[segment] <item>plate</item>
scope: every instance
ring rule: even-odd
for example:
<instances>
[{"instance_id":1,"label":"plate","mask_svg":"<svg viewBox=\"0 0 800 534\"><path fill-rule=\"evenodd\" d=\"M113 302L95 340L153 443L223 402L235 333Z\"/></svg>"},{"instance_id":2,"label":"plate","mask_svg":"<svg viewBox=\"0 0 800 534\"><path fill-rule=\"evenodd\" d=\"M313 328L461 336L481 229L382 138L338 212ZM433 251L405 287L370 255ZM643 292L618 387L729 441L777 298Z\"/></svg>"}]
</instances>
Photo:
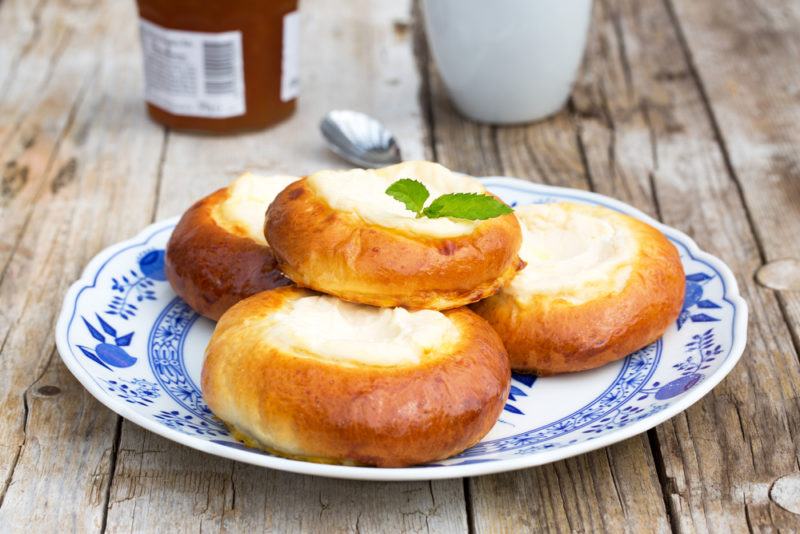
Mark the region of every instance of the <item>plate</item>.
<instances>
[{"instance_id":1,"label":"plate","mask_svg":"<svg viewBox=\"0 0 800 534\"><path fill-rule=\"evenodd\" d=\"M481 475L545 464L615 443L647 430L677 414L705 395L730 372L743 352L746 338L747 310L730 269L718 259L702 251L683 233L662 225L628 205L598 194L534 184L505 176L481 178L489 189L513 206L566 200L606 206L643 220L663 231L678 249L687 275L686 297L680 316L659 341L614 363L595 370L564 376L540 378L514 374L510 394L499 421L481 442L457 456L435 463L409 468L379 468L326 465L277 457L238 443L208 409L198 387L204 351L215 323L197 315L172 291L164 275L164 250L177 218L155 223L132 239L110 247L94 258L66 295L56 329L57 346L65 364L90 393L109 408L134 423L174 441L216 456L287 471L340 478L382 480L426 480Z\"/></svg>"}]
</instances>

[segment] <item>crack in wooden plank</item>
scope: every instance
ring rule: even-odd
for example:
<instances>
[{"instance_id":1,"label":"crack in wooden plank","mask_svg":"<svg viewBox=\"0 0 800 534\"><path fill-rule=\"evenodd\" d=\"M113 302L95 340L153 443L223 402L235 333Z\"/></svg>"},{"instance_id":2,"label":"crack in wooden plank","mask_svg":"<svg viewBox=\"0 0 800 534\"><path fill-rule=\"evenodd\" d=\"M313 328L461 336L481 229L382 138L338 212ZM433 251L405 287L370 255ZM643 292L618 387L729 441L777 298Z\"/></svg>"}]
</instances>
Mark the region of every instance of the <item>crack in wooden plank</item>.
<instances>
[{"instance_id":1,"label":"crack in wooden plank","mask_svg":"<svg viewBox=\"0 0 800 534\"><path fill-rule=\"evenodd\" d=\"M594 183L594 178L592 174L587 152L583 139L582 130L582 126L578 117L578 113L574 101L571 97L568 104L569 113L575 117L575 138L584 172L590 191L596 191L596 187Z\"/></svg>"},{"instance_id":2,"label":"crack in wooden plank","mask_svg":"<svg viewBox=\"0 0 800 534\"><path fill-rule=\"evenodd\" d=\"M0 508L1 510L13 479L25 442L26 437L25 432L29 412L27 402L27 401L23 396L23 440L17 448L17 450L11 462L7 477L0 488Z\"/></svg>"},{"instance_id":3,"label":"crack in wooden plank","mask_svg":"<svg viewBox=\"0 0 800 534\"><path fill-rule=\"evenodd\" d=\"M526 141L522 144L526 152L526 153L537 172L543 183L548 185L552 185L552 182L549 177L549 173L545 172L545 169L540 160L538 155L532 146Z\"/></svg>"},{"instance_id":4,"label":"crack in wooden plank","mask_svg":"<svg viewBox=\"0 0 800 534\"><path fill-rule=\"evenodd\" d=\"M30 414L28 395L31 388L43 377L51 363L57 350L55 346L51 349L50 354L41 371L30 384L22 393L22 406L23 410L22 417L22 440L19 445L16 453L11 463L7 478L2 486L0 486L0 509L2 509L6 495L11 484L18 464L27 442L27 432ZM3 350L0 350L1 355Z\"/></svg>"},{"instance_id":5,"label":"crack in wooden plank","mask_svg":"<svg viewBox=\"0 0 800 534\"><path fill-rule=\"evenodd\" d=\"M235 476L237 461L231 461L230 487L231 493L231 504L230 509L235 511L236 507L236 489Z\"/></svg>"},{"instance_id":6,"label":"crack in wooden plank","mask_svg":"<svg viewBox=\"0 0 800 534\"><path fill-rule=\"evenodd\" d=\"M489 140L499 166L499 174L504 175L506 174L505 166L500 148L500 144L498 138L498 126L494 125L489 125Z\"/></svg>"},{"instance_id":7,"label":"crack in wooden plank","mask_svg":"<svg viewBox=\"0 0 800 534\"><path fill-rule=\"evenodd\" d=\"M575 528L572 522L572 515L568 509L569 499L565 492L565 488L561 481L561 478L558 471L558 465L553 464L549 466L546 466L545 469L552 469L556 479L556 485L558 489L561 500L562 509L564 517L567 519L567 523L570 531L575 531ZM569 462L563 462L567 467L568 472L569 470Z\"/></svg>"},{"instance_id":8,"label":"crack in wooden plank","mask_svg":"<svg viewBox=\"0 0 800 534\"><path fill-rule=\"evenodd\" d=\"M412 49L417 69L420 75L420 84L418 96L423 116L423 122L426 128L426 138L432 161L438 161L435 131L435 119L432 100L432 93L429 68L431 64L431 55L427 44L424 27L423 28L420 0L413 0L411 13L413 32Z\"/></svg>"},{"instance_id":9,"label":"crack in wooden plank","mask_svg":"<svg viewBox=\"0 0 800 534\"><path fill-rule=\"evenodd\" d=\"M694 456L694 462L696 463L698 472L702 477L703 471L701 458L698 457L697 445L692 439L691 450ZM712 526L708 524L709 518L710 517L708 507L709 503L707 499L701 499L701 504L703 512L703 520L706 526L706 529L710 530ZM694 432L692 429L692 421L687 412L684 412L679 415L685 420L687 428L687 433L692 436L701 434L698 432ZM693 490L689 487L689 493Z\"/></svg>"},{"instance_id":10,"label":"crack in wooden plank","mask_svg":"<svg viewBox=\"0 0 800 534\"><path fill-rule=\"evenodd\" d=\"M646 434L649 446L652 452L654 463L661 488L661 491L665 509L669 520L671 530L674 532L680 532L680 527L679 516L672 503L669 497L672 493L672 486L666 474L665 464L656 429L649 429Z\"/></svg>"},{"instance_id":11,"label":"crack in wooden plank","mask_svg":"<svg viewBox=\"0 0 800 534\"><path fill-rule=\"evenodd\" d=\"M623 70L623 75L625 82L627 94L630 96L634 93L634 87L631 66L628 56L620 14L618 10L611 10L606 0L602 0L605 10L610 13L612 26L616 40L618 57Z\"/></svg>"},{"instance_id":12,"label":"crack in wooden plank","mask_svg":"<svg viewBox=\"0 0 800 534\"><path fill-rule=\"evenodd\" d=\"M604 450L610 470L612 483L619 503L624 515L627 515L625 507L625 502L622 496L617 478L614 471L614 464L610 455L610 447L606 447Z\"/></svg>"},{"instance_id":13,"label":"crack in wooden plank","mask_svg":"<svg viewBox=\"0 0 800 534\"><path fill-rule=\"evenodd\" d=\"M156 187L150 220L154 223L157 215L157 208L159 203L163 178L163 173L171 130L165 126L163 133L162 144L159 157L156 174Z\"/></svg>"},{"instance_id":14,"label":"crack in wooden plank","mask_svg":"<svg viewBox=\"0 0 800 534\"><path fill-rule=\"evenodd\" d=\"M472 534L476 532L475 521L475 513L473 505L469 478L462 478L464 502L465 506L467 525L467 532Z\"/></svg>"},{"instance_id":15,"label":"crack in wooden plank","mask_svg":"<svg viewBox=\"0 0 800 534\"><path fill-rule=\"evenodd\" d=\"M650 136L651 152L651 156L653 163L653 168L657 170L659 165L658 158L658 152L657 135L652 123L652 120L650 114L650 107L648 99L641 99L640 102L639 107ZM651 185L654 192L655 192L655 187Z\"/></svg>"},{"instance_id":16,"label":"crack in wooden plank","mask_svg":"<svg viewBox=\"0 0 800 534\"><path fill-rule=\"evenodd\" d=\"M746 522L748 530L751 534L755 532L755 530L753 526L749 508L743 498L743 504L745 515Z\"/></svg>"},{"instance_id":17,"label":"crack in wooden plank","mask_svg":"<svg viewBox=\"0 0 800 534\"><path fill-rule=\"evenodd\" d=\"M109 474L107 483L103 495L104 495L102 509L100 530L100 534L104 534L106 532L111 500L111 493L116 472L116 467L121 435L123 418L117 415L115 428L114 439L109 460Z\"/></svg>"},{"instance_id":18,"label":"crack in wooden plank","mask_svg":"<svg viewBox=\"0 0 800 534\"><path fill-rule=\"evenodd\" d=\"M663 219L660 202L657 192L655 180L655 175L652 171L647 173L649 186L651 191L656 217L658 220L662 221Z\"/></svg>"}]
</instances>

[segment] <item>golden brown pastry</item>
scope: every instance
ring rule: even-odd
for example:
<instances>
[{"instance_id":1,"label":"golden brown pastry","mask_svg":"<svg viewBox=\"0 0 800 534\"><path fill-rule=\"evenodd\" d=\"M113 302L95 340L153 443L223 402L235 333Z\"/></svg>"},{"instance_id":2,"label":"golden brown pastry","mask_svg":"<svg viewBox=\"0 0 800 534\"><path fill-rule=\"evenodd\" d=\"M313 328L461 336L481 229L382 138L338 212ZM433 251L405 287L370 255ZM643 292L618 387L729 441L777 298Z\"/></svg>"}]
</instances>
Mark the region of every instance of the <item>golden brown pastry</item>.
<instances>
[{"instance_id":1,"label":"golden brown pastry","mask_svg":"<svg viewBox=\"0 0 800 534\"><path fill-rule=\"evenodd\" d=\"M295 177L281 176L267 177L246 173L225 188L221 189L197 202L185 212L172 233L166 252L166 275L175 292L197 312L216 321L228 308L240 300L261 291L291 284L278 269L273 255L263 235L263 226L267 207L281 189L297 179Z\"/></svg>"},{"instance_id":2,"label":"golden brown pastry","mask_svg":"<svg viewBox=\"0 0 800 534\"><path fill-rule=\"evenodd\" d=\"M448 311L390 309L359 305L294 287L287 287L257 294L236 304L222 316L208 346L202 376L202 393L211 410L247 443L286 456L323 462L383 466L405 466L446 458L475 444L492 428L504 406L510 386L510 372L507 355L498 336L485 321L464 307Z\"/></svg>"},{"instance_id":3,"label":"golden brown pastry","mask_svg":"<svg viewBox=\"0 0 800 534\"><path fill-rule=\"evenodd\" d=\"M519 253L527 265L510 284L497 295L473 305L473 309L496 329L508 350L513 370L548 375L591 369L621 358L655 341L677 317L683 301L685 278L678 252L662 233L645 223L606 208L564 202L516 207L516 213L523 227L523 245Z\"/></svg>"},{"instance_id":4,"label":"golden brown pastry","mask_svg":"<svg viewBox=\"0 0 800 534\"><path fill-rule=\"evenodd\" d=\"M400 202L384 193L387 187L400 178L414 178L424 183L431 193L431 199L445 193L458 192L486 193L485 188L474 178L455 174L440 165L428 162L407 162L378 170L323 171L309 176L291 185L276 198L268 211L265 231L282 271L298 285L335 295L346 300L378 306L403 306L411 308L446 309L461 306L493 294L513 277L522 265L517 254L521 239L519 225L513 214L478 221L444 218L434 219L418 218Z\"/></svg>"}]
</instances>

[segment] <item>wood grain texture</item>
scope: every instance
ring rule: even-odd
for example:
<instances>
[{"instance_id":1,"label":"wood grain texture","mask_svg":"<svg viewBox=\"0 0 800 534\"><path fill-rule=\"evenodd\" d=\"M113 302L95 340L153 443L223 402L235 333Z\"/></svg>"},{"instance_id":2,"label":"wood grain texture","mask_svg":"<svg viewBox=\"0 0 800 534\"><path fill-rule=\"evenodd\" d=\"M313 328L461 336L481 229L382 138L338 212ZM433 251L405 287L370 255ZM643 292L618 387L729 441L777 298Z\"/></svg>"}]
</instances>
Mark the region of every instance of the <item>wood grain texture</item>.
<instances>
[{"instance_id":1,"label":"wood grain texture","mask_svg":"<svg viewBox=\"0 0 800 534\"><path fill-rule=\"evenodd\" d=\"M470 479L469 483L473 526L476 532L669 532L669 522L660 493L658 480L646 436L639 436L610 447L541 467Z\"/></svg>"},{"instance_id":2,"label":"wood grain texture","mask_svg":"<svg viewBox=\"0 0 800 534\"><path fill-rule=\"evenodd\" d=\"M0 164L3 170L2 203L3 268L0 293L3 310L0 322L0 519L3 531L23 531L35 524L40 530L95 531L102 527L118 417L95 401L68 372L56 354L52 334L63 295L91 257L104 247L129 235L151 220L162 132L143 118L141 99L127 99L141 90L137 74L140 58L130 43L135 42L135 28L129 26L130 7L123 3L75 5L64 2L4 1L0 10L0 34L11 37L9 46L0 47L0 64L8 65L2 83ZM126 157L119 157L120 147L125 147Z\"/></svg>"},{"instance_id":3,"label":"wood grain texture","mask_svg":"<svg viewBox=\"0 0 800 534\"><path fill-rule=\"evenodd\" d=\"M800 228L800 110L800 70L794 68L800 51L800 11L796 2L789 0L734 2L725 9L713 9L708 5L682 0L672 0L692 63L713 114L733 170L741 188L760 242L769 261L787 257L800 258L800 243L797 238Z\"/></svg>"},{"instance_id":4,"label":"wood grain texture","mask_svg":"<svg viewBox=\"0 0 800 534\"><path fill-rule=\"evenodd\" d=\"M121 442L109 509L108 532L194 532L210 530L228 532L463 532L466 528L461 484L450 481L410 483L373 483L330 479L290 474L220 459L182 447L132 425L126 425Z\"/></svg>"},{"instance_id":5,"label":"wood grain texture","mask_svg":"<svg viewBox=\"0 0 800 534\"><path fill-rule=\"evenodd\" d=\"M410 25L409 2L355 0L347 8L322 0L303 0L303 89L297 116L260 134L213 137L168 132L147 120L142 104L141 69L133 3L116 1L0 0L0 349L0 531L148 532L153 531L482 531L669 531L692 532L799 531L798 492L800 298L795 291L772 291L756 284L752 276L763 263L800 258L800 196L798 155L800 12L791 0L722 2L597 0L585 70L568 109L539 125L498 128L466 122L454 112L430 63L418 24ZM152 219L174 215L246 169L303 174L321 167L346 167L325 150L316 131L322 113L339 106L376 114L399 136L405 158L432 157L456 169L478 175L511 174L544 183L596 190L619 198L685 231L733 267L751 310L749 350L729 378L698 404L647 434L577 458L534 469L461 481L382 484L332 480L282 473L219 459L175 444L121 420L94 400L68 372L56 353L51 334L63 294L91 257L104 247L134 234Z\"/></svg>"},{"instance_id":6,"label":"wood grain texture","mask_svg":"<svg viewBox=\"0 0 800 534\"><path fill-rule=\"evenodd\" d=\"M108 511L108 532L192 532L210 529L226 531L325 532L462 532L467 529L462 481L385 484L333 480L288 474L211 457L163 439L124 421ZM170 132L163 158L161 191L156 210L158 219L180 213L196 199L226 184L245 169L270 174L284 173L301 175L322 168L347 167L346 163L334 157L325 148L317 124L325 112L338 107L359 109L381 118L401 139L405 158L424 158L424 129L416 95L419 87L408 29L409 3L360 1L346 10L328 1L304 1L302 7L302 88L297 114L288 121L260 133L222 137L212 137ZM326 46L311 46L315 42L325 42Z\"/></svg>"},{"instance_id":7,"label":"wood grain texture","mask_svg":"<svg viewBox=\"0 0 800 534\"><path fill-rule=\"evenodd\" d=\"M800 257L800 151L798 143L800 139L800 73L796 67L800 43L800 11L795 1L735 2L723 9L712 9L707 5L679 0L669 2L694 74L713 117L716 133L725 151L726 161L744 198L750 221L757 237L762 262L776 263L784 259L796 262ZM789 530L800 529L799 510L783 505L771 492L769 501L765 492L779 480L793 480L799 469L798 431L800 427L796 375L781 372L784 365L794 370L800 339L800 295L795 290L775 293L792 331L795 351L789 349L785 334L763 347L782 362L772 380L765 380L761 373L773 363L764 359L755 367L752 378L757 387L769 393L763 404L744 410L740 417L753 431L746 436L754 457L753 465L735 474L734 481L743 486L744 502L757 501L759 507L748 507L748 525L759 531L781 526ZM777 321L757 317L751 329L774 335L768 325ZM753 271L742 269L742 275L749 278ZM775 427L786 429L776 436ZM746 265L754 270L759 265Z\"/></svg>"},{"instance_id":8,"label":"wood grain texture","mask_svg":"<svg viewBox=\"0 0 800 534\"><path fill-rule=\"evenodd\" d=\"M600 451L537 468L470 479L467 483L471 526L478 532L551 531L669 532L669 522L647 436L643 435ZM430 88L425 98L430 108L432 130L430 134L437 160L450 168L475 175L511 175L553 185L589 189L592 185L584 163L578 117L567 110L546 121L528 126L498 127L478 124L461 118L448 100L442 83L420 38L417 51L428 77L425 86Z\"/></svg>"},{"instance_id":9,"label":"wood grain texture","mask_svg":"<svg viewBox=\"0 0 800 534\"><path fill-rule=\"evenodd\" d=\"M691 235L701 247L723 258L734 269L744 297L752 307L748 349L731 375L698 404L657 428L657 455L673 527L681 531L797 530L797 517L772 503L767 493L774 480L797 469L798 395L800 372L796 354L778 302L772 293L755 284L751 275L761 262L758 247L736 184L728 169L703 97L668 7L662 3L621 0L597 2L595 16L595 35L588 53L587 69L574 98L592 179L598 190L628 201ZM716 60L738 62L733 56Z\"/></svg>"}]
</instances>

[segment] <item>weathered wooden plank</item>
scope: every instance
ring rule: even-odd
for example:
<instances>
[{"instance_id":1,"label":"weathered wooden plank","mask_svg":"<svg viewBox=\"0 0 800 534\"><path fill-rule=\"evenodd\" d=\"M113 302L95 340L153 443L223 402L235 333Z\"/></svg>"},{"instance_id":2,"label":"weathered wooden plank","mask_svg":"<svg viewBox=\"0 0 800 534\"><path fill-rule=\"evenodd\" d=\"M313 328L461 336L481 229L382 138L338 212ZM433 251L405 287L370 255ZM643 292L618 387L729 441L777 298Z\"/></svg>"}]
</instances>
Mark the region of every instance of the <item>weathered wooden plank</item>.
<instances>
[{"instance_id":1,"label":"weathered wooden plank","mask_svg":"<svg viewBox=\"0 0 800 534\"><path fill-rule=\"evenodd\" d=\"M125 430L119 452L108 522L108 532L195 532L209 529L231 532L381 532L390 531L413 532L463 532L466 528L461 485L458 481L410 483L371 483L330 479L290 474L210 457L195 451L177 448L174 444L146 431L132 427Z\"/></svg>"},{"instance_id":2,"label":"weathered wooden plank","mask_svg":"<svg viewBox=\"0 0 800 534\"><path fill-rule=\"evenodd\" d=\"M589 52L586 72L574 99L592 179L599 190L632 203L690 234L704 248L720 256L732 267L752 311L748 351L729 377L699 404L656 429L669 512L674 526L683 531L797 530L797 517L770 502L768 491L774 480L797 470L798 396L800 369L790 335L774 295L753 283L752 273L762 261L742 200L728 169L705 104L667 7L662 3L618 0L596 3L595 24L596 35ZM716 62L741 63L741 58L732 54ZM719 7L706 6L709 13L725 11Z\"/></svg>"},{"instance_id":3,"label":"weathered wooden plank","mask_svg":"<svg viewBox=\"0 0 800 534\"><path fill-rule=\"evenodd\" d=\"M762 253L761 261L772 263L787 258L800 259L800 153L798 142L800 138L800 102L797 97L800 78L796 65L800 44L800 15L796 3L789 1L761 2L737 2L718 10L684 1L673 1L682 32L683 42L712 113L732 171L742 192ZM746 472L746 490L753 488L758 500L765 501L764 490L778 477L798 470L798 434L799 420L796 376L792 375L772 384L757 379L759 386L769 388L773 402L785 404L786 415L778 420L792 430L791 434L776 442L768 432L753 437L752 448L757 456L755 468L758 479ZM770 505L771 516L766 516L767 505L763 504L761 513L748 516L754 529L770 528L775 516L798 530L800 523L797 508L792 509L770 494L780 508ZM796 291L776 293L793 332L795 352L800 345L800 296ZM742 412L742 417L762 417L760 410ZM789 350L784 357L792 357Z\"/></svg>"},{"instance_id":4,"label":"weathered wooden plank","mask_svg":"<svg viewBox=\"0 0 800 534\"><path fill-rule=\"evenodd\" d=\"M24 406L23 441L20 446L20 455L0 510L0 520L4 532L25 532L33 525L43 530L59 530L67 532L90 532L99 530L103 520L115 443L114 439L117 417L103 407L86 391L60 362L53 346L46 370L24 392Z\"/></svg>"},{"instance_id":5,"label":"weathered wooden plank","mask_svg":"<svg viewBox=\"0 0 800 534\"><path fill-rule=\"evenodd\" d=\"M548 531L669 531L669 523L647 437L641 436L603 450L550 465L516 472L470 479L468 484L472 525L477 532ZM536 182L586 189L592 186L584 165L577 118L566 111L547 121L535 125L497 128L469 122L459 116L447 99L443 85L431 64L429 72L430 101L433 129L431 135L438 160L453 169L476 175L506 174L529 179ZM426 56L424 48L420 53L424 63Z\"/></svg>"},{"instance_id":6,"label":"weathered wooden plank","mask_svg":"<svg viewBox=\"0 0 800 534\"><path fill-rule=\"evenodd\" d=\"M464 499L461 484L450 481L434 481L422 483L369 483L320 478L270 471L267 484L263 484L264 470L250 469L239 464L234 468L237 482L237 502L243 500L233 513L224 517L223 524L227 531L264 529L277 532L336 532L343 531L366 532L465 532L467 525L463 507L452 506ZM257 515L241 512L244 510L258 510ZM305 503L299 508L297 502Z\"/></svg>"},{"instance_id":7,"label":"weathered wooden plank","mask_svg":"<svg viewBox=\"0 0 800 534\"><path fill-rule=\"evenodd\" d=\"M769 2L735 2L723 9L679 0L673 2L692 60L720 130L720 135L739 183L767 260L800 256L800 244L797 239L800 222L800 145L800 103L798 99L800 76L796 64L800 48L800 13L795 2L780 0Z\"/></svg>"},{"instance_id":8,"label":"weathered wooden plank","mask_svg":"<svg viewBox=\"0 0 800 534\"><path fill-rule=\"evenodd\" d=\"M659 485L647 438L643 435L610 447L564 461L522 471L470 479L470 492L473 515L473 524L477 532L514 532L518 531L541 532L669 532L669 522L659 490Z\"/></svg>"},{"instance_id":9,"label":"weathered wooden plank","mask_svg":"<svg viewBox=\"0 0 800 534\"><path fill-rule=\"evenodd\" d=\"M467 527L462 481L381 484L334 480L288 474L214 458L167 441L125 422L110 499L107 529L112 532L168 531L177 532L205 530L297 532L304 531L414 531L463 532ZM418 82L410 45L408 3L361 0L348 9L320 0L303 2L302 90L297 113L292 119L265 132L222 138L192 136L171 132L164 160L162 187L157 209L158 219L179 213L197 198L221 186L248 168L267 173L304 174L322 168L347 166L327 152L317 129L322 115L330 109L342 107L364 110L382 119L399 136L405 158L424 158L424 130L417 100Z\"/></svg>"},{"instance_id":10,"label":"weathered wooden plank","mask_svg":"<svg viewBox=\"0 0 800 534\"><path fill-rule=\"evenodd\" d=\"M2 224L13 240L5 251L8 261L0 286L4 314L0 326L0 523L3 531L24 531L33 523L42 531L96 531L102 526L118 417L93 400L62 365L53 345L52 332L63 294L97 250L129 235L151 219L162 132L143 118L141 101L119 97L140 90L132 6L117 1L84 6L57 2L35 4L8 0L0 8L0 35L14 35L19 25L23 30L23 50L9 51L18 63L9 71L0 105L3 116L13 120L1 122L5 141L0 150L6 170L11 166L26 168L27 182L5 176Z\"/></svg>"},{"instance_id":11,"label":"weathered wooden plank","mask_svg":"<svg viewBox=\"0 0 800 534\"><path fill-rule=\"evenodd\" d=\"M496 128L497 147L503 172L511 176L520 176L537 183L582 189L590 189L592 184L582 160L582 149L579 145L577 122L569 113L561 113L541 124L532 126L520 126Z\"/></svg>"},{"instance_id":12,"label":"weathered wooden plank","mask_svg":"<svg viewBox=\"0 0 800 534\"><path fill-rule=\"evenodd\" d=\"M75 110L83 103L94 64L92 57L64 55L64 50L85 47L88 35L83 39L76 39L74 26L66 23L65 11L59 5L27 2L7 2L0 11L0 27L4 36L4 44L0 49L0 162L0 281L9 274L10 260L19 246L23 231L30 222L36 200L46 194L53 176L68 161L55 159L64 136L73 126ZM0 314L0 340L5 334L11 321L19 315L23 299L8 300ZM96 24L98 13L89 12L86 20L88 27ZM20 253L30 256L32 251L23 247ZM49 31L41 31L43 23Z\"/></svg>"}]
</instances>

